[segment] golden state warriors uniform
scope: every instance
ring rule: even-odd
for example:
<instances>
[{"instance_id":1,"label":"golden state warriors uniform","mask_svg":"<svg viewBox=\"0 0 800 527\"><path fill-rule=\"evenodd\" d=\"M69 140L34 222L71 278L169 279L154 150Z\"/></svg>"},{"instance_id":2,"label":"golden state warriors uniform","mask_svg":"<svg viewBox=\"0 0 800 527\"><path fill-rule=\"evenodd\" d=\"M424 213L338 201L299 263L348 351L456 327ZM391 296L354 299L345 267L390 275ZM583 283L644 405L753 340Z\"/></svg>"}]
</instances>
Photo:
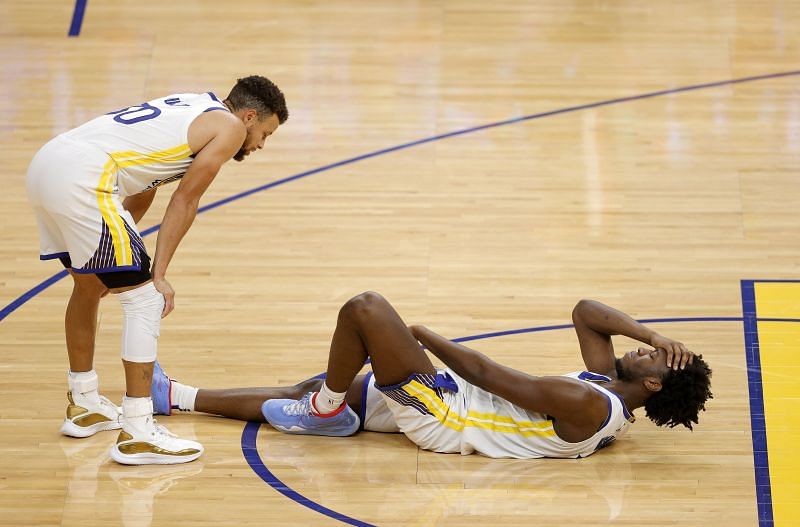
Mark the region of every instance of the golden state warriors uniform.
<instances>
[{"instance_id":1,"label":"golden state warriors uniform","mask_svg":"<svg viewBox=\"0 0 800 527\"><path fill-rule=\"evenodd\" d=\"M103 115L56 137L41 148L30 164L27 176L28 195L36 213L41 242L40 259L49 259L69 256L74 272L89 273L140 269L145 249L130 213L124 209L120 198L140 193L182 178L191 163L194 155L188 144L188 129L195 118L203 112L218 110L229 111L215 95L211 92L200 94L175 94Z\"/></svg>"},{"instance_id":2,"label":"golden state warriors uniform","mask_svg":"<svg viewBox=\"0 0 800 527\"><path fill-rule=\"evenodd\" d=\"M566 442L555 433L552 419L546 415L525 410L485 390L470 384L449 369L442 369L435 375L415 374L407 382L392 386L377 386L371 373L367 378L362 399L362 424L364 429L385 432L402 432L422 448L438 452L469 454L475 452L493 458L579 458L588 456L625 434L634 420L620 396L601 385L612 380L605 376L588 372L577 372L564 375L587 383L602 394L608 402L608 416L595 434L586 440L576 443Z\"/></svg>"}]
</instances>

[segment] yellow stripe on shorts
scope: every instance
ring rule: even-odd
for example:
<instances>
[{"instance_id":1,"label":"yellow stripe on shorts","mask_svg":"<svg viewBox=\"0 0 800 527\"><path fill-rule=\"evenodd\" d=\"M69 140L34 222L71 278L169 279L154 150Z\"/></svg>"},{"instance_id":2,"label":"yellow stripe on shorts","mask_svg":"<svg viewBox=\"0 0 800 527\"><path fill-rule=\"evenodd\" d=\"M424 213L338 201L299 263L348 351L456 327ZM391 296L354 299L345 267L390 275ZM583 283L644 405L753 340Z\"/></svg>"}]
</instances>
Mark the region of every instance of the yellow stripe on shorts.
<instances>
[{"instance_id":1,"label":"yellow stripe on shorts","mask_svg":"<svg viewBox=\"0 0 800 527\"><path fill-rule=\"evenodd\" d=\"M120 168L150 164L168 163L183 160L191 156L192 152L187 143L166 150L147 153L142 153L134 151L123 151L111 153L111 158L105 166L96 191L98 206L110 232L115 253L115 262L117 266L133 266L133 252L130 239L124 221L117 210L112 197L116 171Z\"/></svg>"},{"instance_id":2,"label":"yellow stripe on shorts","mask_svg":"<svg viewBox=\"0 0 800 527\"><path fill-rule=\"evenodd\" d=\"M115 252L115 262L117 266L129 266L133 264L133 259L130 239L124 221L119 214L112 199L114 176L118 167L112 158L105 164L96 192L99 209L108 227L112 238L112 242Z\"/></svg>"}]
</instances>

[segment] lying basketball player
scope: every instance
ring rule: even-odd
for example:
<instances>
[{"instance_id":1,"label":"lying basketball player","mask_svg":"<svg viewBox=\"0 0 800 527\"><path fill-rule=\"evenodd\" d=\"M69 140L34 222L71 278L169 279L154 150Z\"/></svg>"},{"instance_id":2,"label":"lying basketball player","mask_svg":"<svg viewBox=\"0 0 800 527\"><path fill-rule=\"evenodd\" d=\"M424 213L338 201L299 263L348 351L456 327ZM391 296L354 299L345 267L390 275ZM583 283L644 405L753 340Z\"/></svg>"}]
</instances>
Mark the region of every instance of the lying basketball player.
<instances>
[{"instance_id":1,"label":"lying basketball player","mask_svg":"<svg viewBox=\"0 0 800 527\"><path fill-rule=\"evenodd\" d=\"M153 381L153 399L156 413L169 414L173 408L199 411L247 421L267 421L278 430L293 434L350 436L360 429L384 432L402 432L419 447L438 452L469 454L475 452L495 458L586 457L626 433L634 419L631 412L644 406L646 415L659 426L683 425L690 429L709 398L711 369L702 358L688 351L682 343L663 337L619 311L595 301L580 300L572 314L586 371L559 376L535 377L497 363L478 352L448 340L422 326L407 327L392 306L379 294L368 292L351 299L341 308L332 340L326 379L313 378L291 387L208 390L194 388L169 379L157 365ZM617 358L614 354L611 335L622 334L648 345ZM420 343L447 366L442 369L435 368ZM358 375L367 358L371 360L372 373Z\"/></svg>"}]
</instances>

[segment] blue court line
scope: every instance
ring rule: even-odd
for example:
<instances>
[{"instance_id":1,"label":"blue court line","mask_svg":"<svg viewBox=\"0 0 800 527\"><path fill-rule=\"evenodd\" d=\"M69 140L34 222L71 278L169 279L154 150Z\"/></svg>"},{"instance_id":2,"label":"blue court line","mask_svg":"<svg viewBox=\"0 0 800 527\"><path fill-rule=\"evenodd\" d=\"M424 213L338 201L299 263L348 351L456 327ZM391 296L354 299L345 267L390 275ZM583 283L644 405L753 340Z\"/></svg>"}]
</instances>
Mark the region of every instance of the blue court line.
<instances>
[{"instance_id":1,"label":"blue court line","mask_svg":"<svg viewBox=\"0 0 800 527\"><path fill-rule=\"evenodd\" d=\"M246 461L253 471L264 481L277 491L292 500L319 513L352 525L375 527L374 525L355 519L332 510L319 504L290 488L278 478L272 472L263 462L258 452L257 445L257 436L261 423L253 422L248 422L244 428L241 439L241 447ZM574 328L574 324L563 324L528 328L481 334L453 339L454 342L463 342L524 333L530 333ZM640 319L639 322L652 324L657 323L702 322L740 322L744 321L747 328L747 311L744 317L691 317ZM754 445L754 455L756 451L756 425L753 423ZM798 323L800 319L770 319ZM759 518L762 514L761 495L759 493ZM766 439L764 435L763 454L766 460ZM751 375L752 366L748 355L748 374ZM763 400L761 412L762 434L764 430L763 423ZM767 472L766 479L767 491L769 497L769 477ZM771 501L768 503L770 521L772 516ZM760 392L760 370L756 370L759 381L758 387ZM753 386L751 377L751 402ZM320 378L325 374L321 374L313 378ZM755 314L751 322L755 323ZM745 333L746 340L748 333L746 328ZM766 527L765 523L760 527Z\"/></svg>"},{"instance_id":2,"label":"blue court line","mask_svg":"<svg viewBox=\"0 0 800 527\"><path fill-rule=\"evenodd\" d=\"M744 334L748 381L753 452L758 517L760 527L766 527L774 525L769 469L768 452L761 371L758 325L754 284L761 280L741 280L741 291ZM765 282L790 282L790 280L763 280ZM766 321L783 321L792 319L762 319Z\"/></svg>"},{"instance_id":3,"label":"blue court line","mask_svg":"<svg viewBox=\"0 0 800 527\"><path fill-rule=\"evenodd\" d=\"M315 174L384 154L434 141L496 127L545 117L558 114L665 95L669 94L747 82L751 82L789 76L800 75L800 70L762 75L695 85L598 102L551 111L498 122L439 135L380 150L320 167L269 183L231 196L198 208L198 214L205 212L256 193L278 186ZM62 272L51 277L42 282L0 310L0 322L34 296L67 275ZM141 232L142 237L151 234L160 230L160 225L155 225Z\"/></svg>"},{"instance_id":4,"label":"blue court line","mask_svg":"<svg viewBox=\"0 0 800 527\"><path fill-rule=\"evenodd\" d=\"M88 0L76 0L72 19L69 31L67 36L74 37L79 36L83 20L87 3Z\"/></svg>"},{"instance_id":5,"label":"blue court line","mask_svg":"<svg viewBox=\"0 0 800 527\"><path fill-rule=\"evenodd\" d=\"M574 328L574 324L563 324L561 325L545 326L488 333L453 339L453 342L464 342L509 335ZM743 317L684 317L680 318L641 319L637 321L644 324L651 323L695 322L741 322ZM792 319L784 319L779 321L800 322L800 319L796 320Z\"/></svg>"},{"instance_id":6,"label":"blue court line","mask_svg":"<svg viewBox=\"0 0 800 527\"><path fill-rule=\"evenodd\" d=\"M205 212L256 193L312 175L381 155L435 141L501 126L587 109L690 91L735 84L800 75L800 70L796 70L693 85L670 89L564 108L547 112L529 115L438 135L365 154L313 169L245 191L203 206L198 209L198 214ZM29 300L66 275L62 272L52 276L22 295L0 310L0 322ZM141 232L142 237L160 230L160 225L155 225ZM76 0L76 16L81 3L81 18L87 0Z\"/></svg>"},{"instance_id":7,"label":"blue court line","mask_svg":"<svg viewBox=\"0 0 800 527\"><path fill-rule=\"evenodd\" d=\"M244 456L248 464L258 476L276 490L288 498L312 510L347 524L359 527L375 527L374 525L355 519L327 508L303 496L286 485L280 480L265 466L258 453L256 445L257 434L261 423L253 422L248 422L245 426L242 434L241 443Z\"/></svg>"}]
</instances>

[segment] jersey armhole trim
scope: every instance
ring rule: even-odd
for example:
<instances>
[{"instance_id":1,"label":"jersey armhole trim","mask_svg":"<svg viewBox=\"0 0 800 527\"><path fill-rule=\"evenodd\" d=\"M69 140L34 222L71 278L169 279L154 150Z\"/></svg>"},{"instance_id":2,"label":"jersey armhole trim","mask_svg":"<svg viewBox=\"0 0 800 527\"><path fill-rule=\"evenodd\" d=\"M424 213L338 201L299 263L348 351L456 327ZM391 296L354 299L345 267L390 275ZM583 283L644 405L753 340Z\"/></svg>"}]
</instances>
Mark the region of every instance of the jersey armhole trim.
<instances>
[{"instance_id":1,"label":"jersey armhole trim","mask_svg":"<svg viewBox=\"0 0 800 527\"><path fill-rule=\"evenodd\" d=\"M610 422L612 413L612 402L610 396L605 393L600 392L606 399L607 403L607 407L608 411L605 419L598 429L597 432L601 431L606 425Z\"/></svg>"}]
</instances>

